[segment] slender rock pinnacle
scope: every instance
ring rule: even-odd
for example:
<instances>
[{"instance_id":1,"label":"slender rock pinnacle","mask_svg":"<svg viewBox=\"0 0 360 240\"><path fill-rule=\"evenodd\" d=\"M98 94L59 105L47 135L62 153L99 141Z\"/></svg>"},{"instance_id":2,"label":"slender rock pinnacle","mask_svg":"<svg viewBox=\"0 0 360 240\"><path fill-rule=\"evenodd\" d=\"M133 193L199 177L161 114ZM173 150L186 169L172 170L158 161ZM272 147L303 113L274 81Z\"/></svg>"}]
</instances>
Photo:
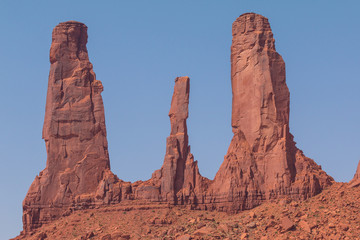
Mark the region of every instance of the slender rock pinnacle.
<instances>
[{"instance_id":1,"label":"slender rock pinnacle","mask_svg":"<svg viewBox=\"0 0 360 240\"><path fill-rule=\"evenodd\" d=\"M168 202L172 204L194 204L196 193L201 191L202 187L207 180L200 175L196 161L190 151L186 121L188 117L188 110L190 86L190 77L176 77L174 90L169 113L171 128L170 136L166 140L166 151L163 166L158 170L154 172L152 178L137 189L137 194L138 198L149 199L156 201Z\"/></svg>"}]
</instances>

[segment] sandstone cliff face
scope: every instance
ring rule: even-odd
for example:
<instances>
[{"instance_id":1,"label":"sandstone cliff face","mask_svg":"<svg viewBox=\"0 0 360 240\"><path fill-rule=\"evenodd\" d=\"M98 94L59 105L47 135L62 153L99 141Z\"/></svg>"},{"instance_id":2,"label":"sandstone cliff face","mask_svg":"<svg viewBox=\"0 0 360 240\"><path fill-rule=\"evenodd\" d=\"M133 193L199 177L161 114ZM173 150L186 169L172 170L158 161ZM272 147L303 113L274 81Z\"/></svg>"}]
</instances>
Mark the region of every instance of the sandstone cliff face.
<instances>
[{"instance_id":1,"label":"sandstone cliff face","mask_svg":"<svg viewBox=\"0 0 360 240\"><path fill-rule=\"evenodd\" d=\"M50 57L51 64L49 77L45 116L43 131L43 138L46 144L47 156L46 167L34 180L23 202L23 216L24 230L28 231L39 226L43 223L58 217L70 208L76 205L86 204L94 200L96 191L98 193L97 199L102 201L106 196L106 191L101 191L103 178L108 177L107 181L115 181L110 171L110 166L105 124L104 109L101 94L103 87L101 82L97 80L88 56L86 45L87 41L87 28L84 24L73 21L58 24L53 30Z\"/></svg>"},{"instance_id":2,"label":"sandstone cliff face","mask_svg":"<svg viewBox=\"0 0 360 240\"><path fill-rule=\"evenodd\" d=\"M297 199L304 199L318 193L333 181L314 161L304 156L301 151L296 148L293 138L289 131L289 105L290 95L285 80L285 64L282 58L275 50L274 39L268 20L262 16L251 12L240 16L233 24L233 37L231 49L231 78L233 98L232 103L232 126L234 135L224 160L213 182L209 192L211 201L225 210L236 211L251 208L258 205L264 200L287 196Z\"/></svg>"}]
</instances>

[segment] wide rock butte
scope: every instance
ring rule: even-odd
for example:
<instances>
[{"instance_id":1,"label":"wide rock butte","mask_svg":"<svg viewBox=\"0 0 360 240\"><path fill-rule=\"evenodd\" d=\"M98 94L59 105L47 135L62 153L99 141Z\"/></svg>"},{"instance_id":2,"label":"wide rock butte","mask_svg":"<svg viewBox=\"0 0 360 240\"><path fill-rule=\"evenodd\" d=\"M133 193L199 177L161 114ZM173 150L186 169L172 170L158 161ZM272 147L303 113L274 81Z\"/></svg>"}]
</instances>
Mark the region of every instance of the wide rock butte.
<instances>
[{"instance_id":1,"label":"wide rock butte","mask_svg":"<svg viewBox=\"0 0 360 240\"><path fill-rule=\"evenodd\" d=\"M23 237L42 225L78 210L112 204L138 205L155 204L166 206L173 205L186 205L193 209L206 209L234 212L252 208L269 199L287 198L303 200L315 195L334 182L314 161L308 158L297 148L289 131L289 106L290 96L285 77L285 64L281 56L276 52L273 35L267 18L254 13L247 13L240 16L232 25L233 37L231 49L231 80L233 97L232 104L232 126L234 135L224 160L214 179L210 180L200 175L197 163L190 151L187 125L190 84L189 76L176 78L169 116L172 129L166 143L166 150L163 166L152 174L152 178L147 181L124 182L111 172L107 145L104 110L101 94L103 87L101 82L97 80L88 57L86 46L87 40L87 27L82 23L71 21L61 23L53 29L50 57L51 62L43 134L47 151L47 166L34 180L23 202Z\"/></svg>"}]
</instances>

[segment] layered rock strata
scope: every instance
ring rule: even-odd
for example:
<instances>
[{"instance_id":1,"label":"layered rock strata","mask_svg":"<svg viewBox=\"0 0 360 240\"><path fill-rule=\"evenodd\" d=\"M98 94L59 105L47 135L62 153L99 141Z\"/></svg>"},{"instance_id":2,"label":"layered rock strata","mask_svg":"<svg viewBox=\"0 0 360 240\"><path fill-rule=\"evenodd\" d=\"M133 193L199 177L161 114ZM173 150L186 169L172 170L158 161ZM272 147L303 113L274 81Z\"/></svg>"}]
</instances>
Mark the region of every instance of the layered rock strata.
<instances>
[{"instance_id":1,"label":"layered rock strata","mask_svg":"<svg viewBox=\"0 0 360 240\"><path fill-rule=\"evenodd\" d=\"M23 221L25 233L68 212L72 208L78 208L85 205L106 202L114 199L113 195L119 195L119 189L105 189L104 181L113 183L117 181L116 177L110 172L110 166L105 124L104 109L101 94L103 87L101 81L97 80L92 65L89 60L86 46L87 40L87 28L84 24L73 21L58 24L54 29L52 35L52 42L50 52L50 68L44 125L43 126L43 138L46 144L47 158L46 167L33 181L23 202Z\"/></svg>"},{"instance_id":2,"label":"layered rock strata","mask_svg":"<svg viewBox=\"0 0 360 240\"><path fill-rule=\"evenodd\" d=\"M265 200L287 196L291 198L301 200L316 195L325 187L331 184L333 180L312 160L308 158L297 148L289 131L289 107L290 95L285 79L285 64L281 56L276 52L273 35L267 18L254 13L248 13L240 16L233 24L233 37L231 49L231 64L232 104L232 128L234 135L224 160L208 192L210 201L218 208L229 211L237 211L254 207L258 205Z\"/></svg>"}]
</instances>

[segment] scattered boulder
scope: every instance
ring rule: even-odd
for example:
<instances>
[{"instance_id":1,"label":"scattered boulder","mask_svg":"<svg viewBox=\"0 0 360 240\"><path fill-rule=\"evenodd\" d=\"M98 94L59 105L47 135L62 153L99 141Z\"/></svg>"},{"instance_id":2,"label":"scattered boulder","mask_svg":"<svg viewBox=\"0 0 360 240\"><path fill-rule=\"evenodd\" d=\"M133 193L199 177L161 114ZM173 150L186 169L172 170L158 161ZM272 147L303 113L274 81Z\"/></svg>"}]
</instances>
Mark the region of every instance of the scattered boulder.
<instances>
[{"instance_id":1,"label":"scattered boulder","mask_svg":"<svg viewBox=\"0 0 360 240\"><path fill-rule=\"evenodd\" d=\"M240 237L241 240L246 239L250 236L249 235L248 233L242 233Z\"/></svg>"},{"instance_id":2,"label":"scattered boulder","mask_svg":"<svg viewBox=\"0 0 360 240\"><path fill-rule=\"evenodd\" d=\"M300 220L300 223L299 221L298 226L306 232L309 233L311 233L311 229L309 225L306 221L302 220Z\"/></svg>"},{"instance_id":3,"label":"scattered boulder","mask_svg":"<svg viewBox=\"0 0 360 240\"><path fill-rule=\"evenodd\" d=\"M256 228L257 226L256 222L251 222L247 224L246 227L249 228Z\"/></svg>"},{"instance_id":4,"label":"scattered boulder","mask_svg":"<svg viewBox=\"0 0 360 240\"><path fill-rule=\"evenodd\" d=\"M186 235L182 235L176 238L176 240L191 240L192 239L190 235L188 234L184 234Z\"/></svg>"},{"instance_id":5,"label":"scattered boulder","mask_svg":"<svg viewBox=\"0 0 360 240\"><path fill-rule=\"evenodd\" d=\"M203 227L195 231L194 232L193 234L198 236L207 235L211 234L214 230L213 228L205 226L206 227Z\"/></svg>"},{"instance_id":6,"label":"scattered boulder","mask_svg":"<svg viewBox=\"0 0 360 240\"><path fill-rule=\"evenodd\" d=\"M112 240L112 238L111 234L107 234L105 235L100 239L103 240Z\"/></svg>"},{"instance_id":7,"label":"scattered boulder","mask_svg":"<svg viewBox=\"0 0 360 240\"><path fill-rule=\"evenodd\" d=\"M281 224L282 232L286 232L295 228L295 226L294 222L289 219L290 218L286 216L281 219Z\"/></svg>"}]
</instances>

